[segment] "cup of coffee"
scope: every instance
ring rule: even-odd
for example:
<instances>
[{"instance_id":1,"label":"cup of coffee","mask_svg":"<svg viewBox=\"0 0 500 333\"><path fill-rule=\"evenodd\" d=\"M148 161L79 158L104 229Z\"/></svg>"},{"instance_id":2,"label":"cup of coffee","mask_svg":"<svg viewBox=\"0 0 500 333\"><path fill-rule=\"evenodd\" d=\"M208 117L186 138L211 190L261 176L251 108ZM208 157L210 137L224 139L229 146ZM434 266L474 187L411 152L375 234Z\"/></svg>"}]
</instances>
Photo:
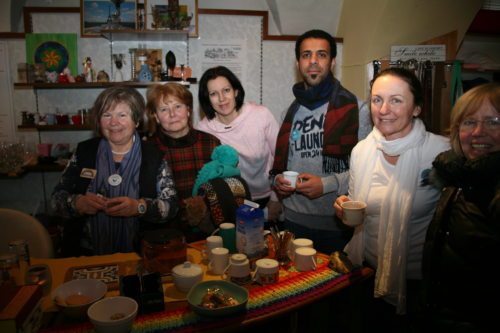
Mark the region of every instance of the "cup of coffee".
<instances>
[{"instance_id":1,"label":"cup of coffee","mask_svg":"<svg viewBox=\"0 0 500 333\"><path fill-rule=\"evenodd\" d=\"M312 248L307 247L296 248L295 253L294 260L297 270L302 272L314 270L316 269L316 250Z\"/></svg>"},{"instance_id":2,"label":"cup of coffee","mask_svg":"<svg viewBox=\"0 0 500 333\"><path fill-rule=\"evenodd\" d=\"M228 249L230 253L235 253L237 252L236 247L236 231L235 224L233 223L226 223L226 222L220 224L218 229L217 229L211 234L214 235L219 235L222 237L223 241L223 247L227 248Z\"/></svg>"},{"instance_id":3,"label":"cup of coffee","mask_svg":"<svg viewBox=\"0 0 500 333\"><path fill-rule=\"evenodd\" d=\"M208 265L209 272L216 275L222 275L228 265L229 261L229 253L228 249L221 247L217 247L210 250L210 256L211 258Z\"/></svg>"},{"instance_id":4,"label":"cup of coffee","mask_svg":"<svg viewBox=\"0 0 500 333\"><path fill-rule=\"evenodd\" d=\"M206 243L205 247L202 251L202 255L204 260L206 260L206 262L210 261L212 258L211 250L215 248L222 248L223 246L223 241L222 237L217 235L212 235L214 236L208 236L206 239Z\"/></svg>"},{"instance_id":5,"label":"cup of coffee","mask_svg":"<svg viewBox=\"0 0 500 333\"><path fill-rule=\"evenodd\" d=\"M266 258L256 260L255 264L256 266L253 279L256 282L262 285L270 284L278 282L279 276L279 263L277 260Z\"/></svg>"},{"instance_id":6,"label":"cup of coffee","mask_svg":"<svg viewBox=\"0 0 500 333\"><path fill-rule=\"evenodd\" d=\"M346 201L341 204L343 211L342 221L345 225L353 227L360 225L363 222L366 208L366 203L359 201Z\"/></svg>"},{"instance_id":7,"label":"cup of coffee","mask_svg":"<svg viewBox=\"0 0 500 333\"><path fill-rule=\"evenodd\" d=\"M297 178L299 174L298 172L294 171L287 171L283 172L283 175L286 180L290 182L290 187L295 188L296 186Z\"/></svg>"}]
</instances>

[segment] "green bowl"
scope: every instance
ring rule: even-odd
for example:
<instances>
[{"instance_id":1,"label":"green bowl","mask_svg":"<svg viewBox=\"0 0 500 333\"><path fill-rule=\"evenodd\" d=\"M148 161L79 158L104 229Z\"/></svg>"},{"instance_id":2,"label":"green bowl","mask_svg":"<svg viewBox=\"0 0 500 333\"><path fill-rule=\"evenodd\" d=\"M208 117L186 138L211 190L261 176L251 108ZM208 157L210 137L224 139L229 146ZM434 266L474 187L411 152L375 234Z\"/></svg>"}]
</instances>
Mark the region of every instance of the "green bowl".
<instances>
[{"instance_id":1,"label":"green bowl","mask_svg":"<svg viewBox=\"0 0 500 333\"><path fill-rule=\"evenodd\" d=\"M210 280L208 281L203 281L196 284L192 287L187 296L187 300L194 312L202 316L211 317L221 317L245 311L249 295L248 290L234 283L222 280ZM212 309L201 306L202 300L209 288L219 288L224 295L233 297L237 300L239 304L230 306L226 306Z\"/></svg>"}]
</instances>

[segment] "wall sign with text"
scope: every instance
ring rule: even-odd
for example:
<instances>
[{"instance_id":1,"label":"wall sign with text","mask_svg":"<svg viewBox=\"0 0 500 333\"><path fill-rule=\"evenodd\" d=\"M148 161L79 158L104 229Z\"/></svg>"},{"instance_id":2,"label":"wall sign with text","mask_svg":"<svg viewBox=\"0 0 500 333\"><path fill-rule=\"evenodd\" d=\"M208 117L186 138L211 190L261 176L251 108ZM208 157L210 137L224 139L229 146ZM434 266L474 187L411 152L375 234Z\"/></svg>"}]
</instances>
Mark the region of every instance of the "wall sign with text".
<instances>
[{"instance_id":1,"label":"wall sign with text","mask_svg":"<svg viewBox=\"0 0 500 333\"><path fill-rule=\"evenodd\" d=\"M406 61L412 59L419 61L446 61L446 49L445 45L400 45L398 46L391 46L391 61L399 61L397 60Z\"/></svg>"}]
</instances>

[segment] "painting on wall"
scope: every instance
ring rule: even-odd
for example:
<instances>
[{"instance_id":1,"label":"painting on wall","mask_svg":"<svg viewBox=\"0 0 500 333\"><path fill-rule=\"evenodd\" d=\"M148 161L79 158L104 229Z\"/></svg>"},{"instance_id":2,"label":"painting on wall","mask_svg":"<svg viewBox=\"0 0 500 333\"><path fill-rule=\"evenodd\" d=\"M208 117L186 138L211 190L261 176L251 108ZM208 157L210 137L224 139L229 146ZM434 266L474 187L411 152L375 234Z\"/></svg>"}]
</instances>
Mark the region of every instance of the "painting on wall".
<instances>
[{"instance_id":1,"label":"painting on wall","mask_svg":"<svg viewBox=\"0 0 500 333\"><path fill-rule=\"evenodd\" d=\"M99 36L102 30L136 30L136 0L80 0L81 32L82 37L86 37Z\"/></svg>"},{"instance_id":2,"label":"painting on wall","mask_svg":"<svg viewBox=\"0 0 500 333\"><path fill-rule=\"evenodd\" d=\"M60 73L67 67L68 67L73 75L77 74L78 67L77 38L77 34L73 33L29 33L25 35L26 45L26 59L28 63L33 65L43 63L46 71Z\"/></svg>"},{"instance_id":3,"label":"painting on wall","mask_svg":"<svg viewBox=\"0 0 500 333\"><path fill-rule=\"evenodd\" d=\"M198 0L147 0L146 15L147 19L147 29L154 30L182 30L189 31L189 37L198 37Z\"/></svg>"}]
</instances>

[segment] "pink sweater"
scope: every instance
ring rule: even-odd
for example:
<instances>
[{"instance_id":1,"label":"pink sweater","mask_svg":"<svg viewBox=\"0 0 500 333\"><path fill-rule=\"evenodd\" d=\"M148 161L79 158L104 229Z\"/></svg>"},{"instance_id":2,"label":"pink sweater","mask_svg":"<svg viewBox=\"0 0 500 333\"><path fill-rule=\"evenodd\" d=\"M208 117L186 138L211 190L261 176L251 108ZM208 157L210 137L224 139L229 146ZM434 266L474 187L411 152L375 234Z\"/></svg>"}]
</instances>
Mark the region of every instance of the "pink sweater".
<instances>
[{"instance_id":1,"label":"pink sweater","mask_svg":"<svg viewBox=\"0 0 500 333\"><path fill-rule=\"evenodd\" d=\"M276 120L270 111L266 107L250 103L245 103L240 110L238 116L231 124L227 125L218 121L216 117L211 120L205 118L198 123L197 129L211 134L218 138L222 144L228 144L237 150L239 154L239 164L238 166L241 171L241 175L247 182L253 199L258 199L270 196L273 193L273 197L276 201L274 194L271 190L268 176L269 172L272 167L274 158L274 153L279 126Z\"/></svg>"}]
</instances>

